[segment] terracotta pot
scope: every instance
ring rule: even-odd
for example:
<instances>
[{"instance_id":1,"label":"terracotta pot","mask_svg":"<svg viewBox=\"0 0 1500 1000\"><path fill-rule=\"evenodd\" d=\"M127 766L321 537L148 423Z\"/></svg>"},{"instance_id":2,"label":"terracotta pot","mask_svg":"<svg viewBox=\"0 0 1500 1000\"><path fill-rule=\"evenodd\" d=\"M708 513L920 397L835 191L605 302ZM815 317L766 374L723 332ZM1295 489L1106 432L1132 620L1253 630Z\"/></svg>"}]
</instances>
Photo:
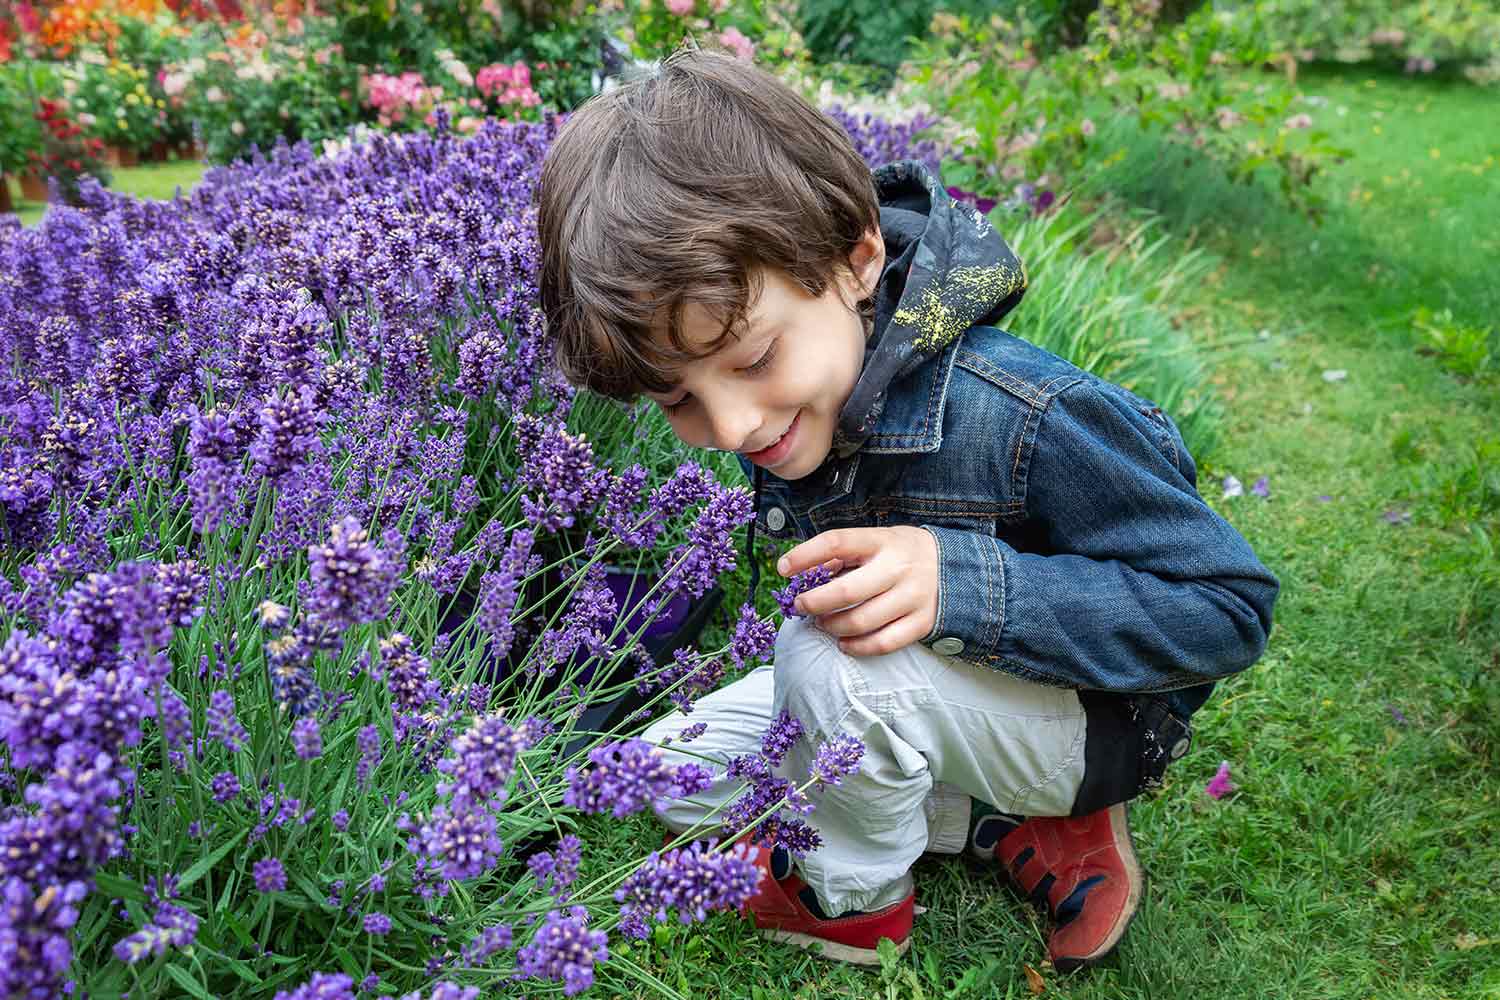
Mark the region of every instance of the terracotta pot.
<instances>
[{"instance_id":1,"label":"terracotta pot","mask_svg":"<svg viewBox=\"0 0 1500 1000\"><path fill-rule=\"evenodd\" d=\"M22 196L24 200L42 202L48 201L48 187L45 178L29 171L20 175Z\"/></svg>"},{"instance_id":2,"label":"terracotta pot","mask_svg":"<svg viewBox=\"0 0 1500 1000\"><path fill-rule=\"evenodd\" d=\"M147 157L149 162L165 162L169 159L170 144L164 140L155 140L152 144Z\"/></svg>"},{"instance_id":3,"label":"terracotta pot","mask_svg":"<svg viewBox=\"0 0 1500 1000\"><path fill-rule=\"evenodd\" d=\"M112 144L108 144L105 149L107 162L111 168L128 168L137 166L140 160L134 148Z\"/></svg>"},{"instance_id":4,"label":"terracotta pot","mask_svg":"<svg viewBox=\"0 0 1500 1000\"><path fill-rule=\"evenodd\" d=\"M0 213L10 213L14 211L8 177L4 174L0 172Z\"/></svg>"}]
</instances>

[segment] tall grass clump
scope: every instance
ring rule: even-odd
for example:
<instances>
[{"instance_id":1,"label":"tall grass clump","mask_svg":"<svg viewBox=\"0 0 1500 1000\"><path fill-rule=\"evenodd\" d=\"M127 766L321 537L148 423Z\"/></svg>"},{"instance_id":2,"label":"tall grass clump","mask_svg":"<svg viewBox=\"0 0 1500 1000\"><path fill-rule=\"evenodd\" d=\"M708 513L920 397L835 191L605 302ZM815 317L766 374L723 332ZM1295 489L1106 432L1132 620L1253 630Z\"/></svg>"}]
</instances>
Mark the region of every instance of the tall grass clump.
<instances>
[{"instance_id":1,"label":"tall grass clump","mask_svg":"<svg viewBox=\"0 0 1500 1000\"><path fill-rule=\"evenodd\" d=\"M36 229L0 223L0 620L0 995L330 998L577 994L599 981L659 991L664 985L609 944L669 918L689 923L744 903L760 875L737 835L746 831L799 853L816 845L802 792L857 767L858 749L839 745L802 784L771 777L778 753L740 763L746 794L710 823L733 835L636 858L592 857L578 833L585 815L625 816L706 787L709 767L665 764L659 751L630 735L665 701L680 707L769 651L776 628L745 607L722 646L652 655L641 638L670 600L702 598L735 564L734 532L751 517L750 495L675 454L619 457L596 450L590 425L618 443L629 427L577 397L557 376L537 305L534 182L557 123L491 123L462 141L440 119L436 134L381 136L324 159L303 144L210 172L189 198L139 203L85 183L80 208L54 206ZM644 699L642 709L606 732L582 724L585 708L628 692ZM648 563L653 582L622 602L606 583L605 565Z\"/></svg>"}]
</instances>

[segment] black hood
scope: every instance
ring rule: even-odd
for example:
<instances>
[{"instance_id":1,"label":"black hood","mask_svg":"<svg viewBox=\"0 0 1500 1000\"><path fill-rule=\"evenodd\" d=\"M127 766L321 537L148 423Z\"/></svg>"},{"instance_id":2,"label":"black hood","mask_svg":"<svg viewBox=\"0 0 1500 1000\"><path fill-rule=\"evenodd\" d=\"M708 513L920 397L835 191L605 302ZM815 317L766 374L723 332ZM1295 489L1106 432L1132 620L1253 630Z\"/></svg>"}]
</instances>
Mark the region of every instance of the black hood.
<instances>
[{"instance_id":1,"label":"black hood","mask_svg":"<svg viewBox=\"0 0 1500 1000\"><path fill-rule=\"evenodd\" d=\"M909 160L881 166L874 171L886 261L875 296L874 326L866 345L862 372L840 415L831 450L841 459L853 454L870 434L884 407L888 387L940 352L970 326L994 324L1019 302L1027 286L1023 265L1003 239L977 210L952 198L938 176L919 161Z\"/></svg>"}]
</instances>

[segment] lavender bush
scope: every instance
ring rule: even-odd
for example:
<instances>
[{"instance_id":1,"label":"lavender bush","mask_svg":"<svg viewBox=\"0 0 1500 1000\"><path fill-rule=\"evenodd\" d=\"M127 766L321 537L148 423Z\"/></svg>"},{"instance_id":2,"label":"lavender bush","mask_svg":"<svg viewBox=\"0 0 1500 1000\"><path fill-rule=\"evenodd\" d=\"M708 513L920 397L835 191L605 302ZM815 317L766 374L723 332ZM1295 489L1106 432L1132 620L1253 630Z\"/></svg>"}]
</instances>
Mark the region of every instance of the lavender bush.
<instances>
[{"instance_id":1,"label":"lavender bush","mask_svg":"<svg viewBox=\"0 0 1500 1000\"><path fill-rule=\"evenodd\" d=\"M0 740L0 994L9 997L101 996L474 997L478 990L580 993L601 975L651 984L651 974L609 950L610 934L641 938L653 920L695 921L744 903L759 877L742 843L709 841L629 860L588 858L578 832L585 815L623 816L704 788L711 772L695 764L673 767L631 734L664 701L681 706L769 652L775 628L747 606L723 649L681 649L658 665L638 640L670 596L700 596L736 564L733 534L751 515L749 495L689 461L653 476L642 463L615 470L576 426L574 396L552 369L536 294L533 189L556 119L537 124L486 124L477 135L385 135L322 159L303 144L212 171L192 194L167 203L135 202L86 183L80 208L54 206L36 230L0 222L0 337L9 363L0 379ZM817 846L805 793L857 768L861 747L829 746L800 784L777 772L797 720L781 719L760 753L732 763L747 790L713 825L803 852ZM659 578L632 608L618 608L601 569L631 554L651 553ZM633 688L651 701L619 732L579 732L583 706Z\"/></svg>"}]
</instances>

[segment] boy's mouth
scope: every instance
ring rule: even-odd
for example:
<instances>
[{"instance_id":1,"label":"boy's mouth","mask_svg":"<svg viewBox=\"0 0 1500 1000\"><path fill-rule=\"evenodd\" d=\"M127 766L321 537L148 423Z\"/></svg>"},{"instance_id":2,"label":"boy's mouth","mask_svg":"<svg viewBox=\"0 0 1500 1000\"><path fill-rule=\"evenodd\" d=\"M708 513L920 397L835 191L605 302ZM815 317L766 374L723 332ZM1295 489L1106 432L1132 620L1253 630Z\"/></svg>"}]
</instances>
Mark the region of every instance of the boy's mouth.
<instances>
[{"instance_id":1,"label":"boy's mouth","mask_svg":"<svg viewBox=\"0 0 1500 1000\"><path fill-rule=\"evenodd\" d=\"M795 441L795 436L800 424L801 411L800 409L791 424L779 438L767 447L759 450L745 453L746 459L757 465L769 468L784 460L789 453Z\"/></svg>"}]
</instances>

